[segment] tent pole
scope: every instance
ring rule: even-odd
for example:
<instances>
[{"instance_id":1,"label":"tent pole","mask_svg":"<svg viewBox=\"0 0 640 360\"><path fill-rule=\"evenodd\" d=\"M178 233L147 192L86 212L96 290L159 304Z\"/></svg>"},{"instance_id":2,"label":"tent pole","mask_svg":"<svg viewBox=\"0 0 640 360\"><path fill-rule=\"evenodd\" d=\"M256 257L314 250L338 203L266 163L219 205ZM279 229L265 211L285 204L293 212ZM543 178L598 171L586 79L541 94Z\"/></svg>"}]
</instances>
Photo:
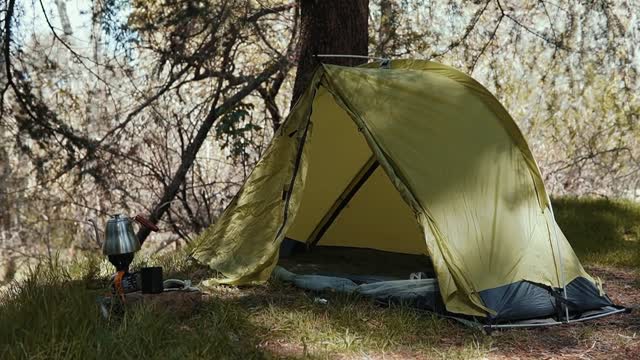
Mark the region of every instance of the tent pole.
<instances>
[{"instance_id":1,"label":"tent pole","mask_svg":"<svg viewBox=\"0 0 640 360\"><path fill-rule=\"evenodd\" d=\"M359 55L339 54L317 54L314 56L319 57L325 57L346 58L352 58L367 59L371 59L379 61L390 61L390 59L388 58L373 57L369 56Z\"/></svg>"},{"instance_id":2,"label":"tent pole","mask_svg":"<svg viewBox=\"0 0 640 360\"><path fill-rule=\"evenodd\" d=\"M566 322L569 323L569 313L567 303L568 305L568 299L566 287L566 282L564 270L564 265L562 257L562 252L561 252L559 240L558 241L557 227L555 223L555 217L553 209L551 203L549 195L547 193L547 198L552 217L554 229L554 235L558 254L560 270L560 280L563 290L563 296L565 300L565 310Z\"/></svg>"}]
</instances>

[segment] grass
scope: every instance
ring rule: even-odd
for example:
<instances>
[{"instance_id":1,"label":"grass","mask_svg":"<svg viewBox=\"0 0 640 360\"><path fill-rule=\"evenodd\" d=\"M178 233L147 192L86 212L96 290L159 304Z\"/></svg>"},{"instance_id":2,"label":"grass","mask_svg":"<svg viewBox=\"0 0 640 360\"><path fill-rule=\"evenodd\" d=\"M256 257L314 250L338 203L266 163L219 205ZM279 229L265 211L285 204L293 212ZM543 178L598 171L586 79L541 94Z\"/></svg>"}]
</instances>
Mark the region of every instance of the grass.
<instances>
[{"instance_id":1,"label":"grass","mask_svg":"<svg viewBox=\"0 0 640 360\"><path fill-rule=\"evenodd\" d=\"M556 219L558 223L580 259L585 264L632 268L636 269L640 268L640 206L630 201L582 198L560 198L553 201Z\"/></svg>"},{"instance_id":2,"label":"grass","mask_svg":"<svg viewBox=\"0 0 640 360\"><path fill-rule=\"evenodd\" d=\"M368 301L348 296L329 296L329 305L315 304L313 295L277 282L245 289L222 287L211 289L212 296L191 316L184 317L143 306L127 311L122 319L107 321L99 316L96 300L105 290L91 290L96 280L87 278L88 273L72 273L61 266L45 264L35 269L27 280L10 288L0 302L0 359L86 359L90 358L109 359L223 359L280 358L293 357L325 358L341 354L396 353L434 353L443 338L460 338L455 347L436 350L449 359L478 357L489 349L490 339L485 339L471 330L451 325L445 320L404 307L382 308ZM184 267L178 271L186 272Z\"/></svg>"},{"instance_id":3,"label":"grass","mask_svg":"<svg viewBox=\"0 0 640 360\"><path fill-rule=\"evenodd\" d=\"M103 294L105 290L89 290L87 282L74 280L72 276L61 267L52 267L45 265L34 270L27 280L10 288L0 304L0 343L4 343L0 350L0 358L5 359L27 358L32 359L89 359L94 358L111 359L234 358L258 358L258 352L247 336L232 337L231 334L251 334L255 329L247 322L242 310L237 306L223 302L207 302L194 317L184 320L170 314L141 306L133 311L127 311L122 320L108 321L100 317L96 300L98 296Z\"/></svg>"},{"instance_id":4,"label":"grass","mask_svg":"<svg viewBox=\"0 0 640 360\"><path fill-rule=\"evenodd\" d=\"M157 308L141 306L128 310L122 319L107 321L99 315L96 298L105 293L110 266L95 256L90 256L66 267L56 263L43 263L32 271L27 280L14 284L0 296L0 359L168 359L337 358L431 358L456 359L483 358L497 354L535 349L543 341L587 348L601 338L601 330L590 324L574 325L566 330L512 331L489 336L432 315L402 306L384 308L364 299L336 294L322 294L330 302L325 305L313 301L317 295L277 282L250 288L218 287L208 289L210 294L197 310L189 316L163 311ZM561 198L554 201L558 222L585 265L632 269L640 268L640 206L629 202L585 199ZM151 259L171 272L168 276L197 279L208 275L205 271L185 262L179 255ZM616 328L612 337L621 349L628 345L626 339L634 338L634 329ZM546 344L535 357L549 350Z\"/></svg>"},{"instance_id":5,"label":"grass","mask_svg":"<svg viewBox=\"0 0 640 360\"><path fill-rule=\"evenodd\" d=\"M384 308L365 300L343 295L326 296L330 301L326 306L314 302L314 295L296 291L294 295L285 295L292 290L286 285L275 283L269 285L271 296L252 314L252 321L267 326L271 337L285 340L302 347L302 353L323 357L339 354L367 355L378 354L430 354L437 357L437 349L447 352L447 358L465 358L482 356L489 348L492 341L469 329L455 326L448 321L428 313L420 312L410 308L399 306ZM459 339L451 348L441 346L443 339Z\"/></svg>"}]
</instances>

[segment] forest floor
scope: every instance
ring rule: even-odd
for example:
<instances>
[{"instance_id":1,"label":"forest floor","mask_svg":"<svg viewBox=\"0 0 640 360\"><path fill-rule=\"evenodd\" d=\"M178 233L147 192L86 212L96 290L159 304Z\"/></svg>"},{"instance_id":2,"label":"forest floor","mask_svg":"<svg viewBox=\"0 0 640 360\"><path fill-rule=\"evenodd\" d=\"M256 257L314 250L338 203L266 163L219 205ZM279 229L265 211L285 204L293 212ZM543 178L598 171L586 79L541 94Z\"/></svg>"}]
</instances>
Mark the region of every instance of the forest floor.
<instances>
[{"instance_id":1,"label":"forest floor","mask_svg":"<svg viewBox=\"0 0 640 360\"><path fill-rule=\"evenodd\" d=\"M490 335L429 313L402 306L383 307L365 299L337 294L313 294L276 281L261 286L208 288L194 311L190 305L169 311L150 306L140 306L120 319L107 321L99 315L96 298L105 293L107 265L89 257L70 266L43 263L27 280L13 285L0 296L0 358L61 359L73 358L136 359L171 358L181 359L212 358L247 358L425 359L640 359L640 309L589 322L543 328L494 331ZM605 290L615 303L633 308L640 305L640 206L631 203L600 200L559 199L554 202L558 221L589 272L603 280ZM206 272L185 263L174 256L150 260L171 272L166 276L197 279L208 276ZM318 297L326 299L327 303L318 302Z\"/></svg>"},{"instance_id":2,"label":"forest floor","mask_svg":"<svg viewBox=\"0 0 640 360\"><path fill-rule=\"evenodd\" d=\"M533 329L515 329L496 331L489 335L463 326L453 321L441 319L430 314L400 307L392 308L381 307L366 301L340 296L323 296L329 303L324 305L314 303L315 295L280 284L270 284L263 287L242 290L225 288L213 292L212 300L233 302L251 310L250 320L261 327L258 346L266 352L277 357L303 358L378 359L573 359L640 359L640 311L615 315L590 322ZM616 304L633 307L640 303L640 285L636 271L597 266L590 266L587 271L607 282L606 290Z\"/></svg>"}]
</instances>

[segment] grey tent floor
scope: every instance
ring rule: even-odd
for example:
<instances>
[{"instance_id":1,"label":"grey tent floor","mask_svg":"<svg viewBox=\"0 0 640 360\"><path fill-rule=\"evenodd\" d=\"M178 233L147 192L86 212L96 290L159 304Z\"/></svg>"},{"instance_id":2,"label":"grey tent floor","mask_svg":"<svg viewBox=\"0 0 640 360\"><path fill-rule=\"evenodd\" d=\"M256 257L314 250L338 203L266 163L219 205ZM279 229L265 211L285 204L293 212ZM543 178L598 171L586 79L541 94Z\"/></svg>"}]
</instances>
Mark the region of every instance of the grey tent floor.
<instances>
[{"instance_id":1,"label":"grey tent floor","mask_svg":"<svg viewBox=\"0 0 640 360\"><path fill-rule=\"evenodd\" d=\"M279 265L297 274L344 274L355 275L378 276L396 279L408 279L411 273L424 272L430 279L435 277L432 264L428 256L422 255L412 255L388 252L371 249L340 247L333 247L317 246L308 251L297 253L285 258L280 258Z\"/></svg>"},{"instance_id":2,"label":"grey tent floor","mask_svg":"<svg viewBox=\"0 0 640 360\"><path fill-rule=\"evenodd\" d=\"M422 272L435 281L435 276L429 256L400 254L368 249L337 247L322 247L318 246L309 251L297 253L279 260L279 265L290 272L301 275L321 275L337 277L333 279L328 279L329 284L333 281L350 279L360 284L358 280L377 278L374 282L396 280L408 280L411 273ZM468 326L489 331L505 328L526 328L544 326L558 325L566 322L550 318L511 322L497 325L485 325L478 319L471 319L447 313L439 300L439 293L432 291L413 293L412 287L403 286L400 292L394 292L397 288L384 288L380 291L376 289L371 295L375 298L410 298L414 306L458 321ZM624 308L610 306L604 308L573 316L569 322L573 323L603 317L626 311ZM308 283L318 286L323 282L316 279ZM368 289L364 284L359 290ZM385 284L393 284L395 281L390 281ZM373 288L379 286L373 283ZM405 282L413 286L412 282ZM382 286L386 283L377 283Z\"/></svg>"}]
</instances>

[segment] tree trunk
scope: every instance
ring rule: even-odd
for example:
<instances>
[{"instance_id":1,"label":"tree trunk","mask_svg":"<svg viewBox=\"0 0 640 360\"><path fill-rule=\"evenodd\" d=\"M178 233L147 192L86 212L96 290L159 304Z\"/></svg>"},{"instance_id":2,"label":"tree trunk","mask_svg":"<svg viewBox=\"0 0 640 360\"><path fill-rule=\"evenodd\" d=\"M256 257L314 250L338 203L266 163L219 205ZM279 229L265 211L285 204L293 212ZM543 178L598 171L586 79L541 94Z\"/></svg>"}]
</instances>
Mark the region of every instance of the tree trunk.
<instances>
[{"instance_id":1,"label":"tree trunk","mask_svg":"<svg viewBox=\"0 0 640 360\"><path fill-rule=\"evenodd\" d=\"M391 0L380 0L380 22L378 30L378 37L375 52L375 57L388 57L394 53L396 49L395 50L396 27L397 26L396 19L396 14L395 3Z\"/></svg>"},{"instance_id":2,"label":"tree trunk","mask_svg":"<svg viewBox=\"0 0 640 360\"><path fill-rule=\"evenodd\" d=\"M58 15L59 15L62 28L65 35L69 36L73 34L72 28L69 19L65 2L62 0L55 0L55 3L57 7L58 11Z\"/></svg>"},{"instance_id":3,"label":"tree trunk","mask_svg":"<svg viewBox=\"0 0 640 360\"><path fill-rule=\"evenodd\" d=\"M293 106L307 86L320 62L346 66L354 66L364 63L367 59L355 58L328 57L316 58L315 55L323 54L368 56L368 0L297 0L300 13L300 30L298 42L298 66L294 86L291 106Z\"/></svg>"},{"instance_id":4,"label":"tree trunk","mask_svg":"<svg viewBox=\"0 0 640 360\"><path fill-rule=\"evenodd\" d=\"M10 183L12 170L10 162L10 157L7 151L2 147L0 147L0 232L8 230L11 226L10 218L11 210L11 202L9 193L13 190L9 185ZM0 133L0 140L4 140L5 136L5 133Z\"/></svg>"}]
</instances>

